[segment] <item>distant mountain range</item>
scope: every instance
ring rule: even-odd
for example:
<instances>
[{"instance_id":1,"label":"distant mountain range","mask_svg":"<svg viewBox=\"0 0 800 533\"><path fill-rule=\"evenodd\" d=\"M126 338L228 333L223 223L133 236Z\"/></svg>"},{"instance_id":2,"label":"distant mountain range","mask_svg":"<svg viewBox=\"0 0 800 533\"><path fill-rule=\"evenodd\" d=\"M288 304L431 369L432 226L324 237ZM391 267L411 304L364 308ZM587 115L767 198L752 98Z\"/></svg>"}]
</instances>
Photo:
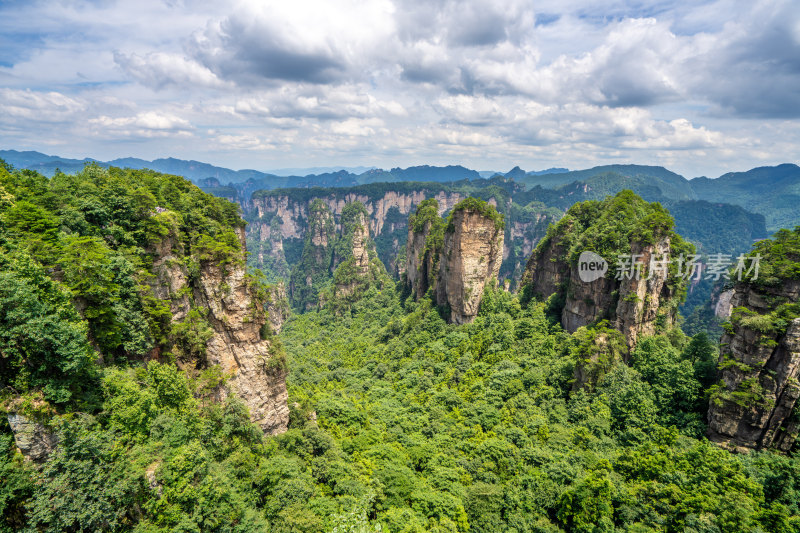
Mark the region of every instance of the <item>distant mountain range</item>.
<instances>
[{"instance_id":1,"label":"distant mountain range","mask_svg":"<svg viewBox=\"0 0 800 533\"><path fill-rule=\"evenodd\" d=\"M690 180L663 167L639 165L608 165L573 171L561 167L538 171L526 171L517 166L507 172L477 171L460 166L417 166L387 170L363 167L318 167L307 169L281 169L271 173L254 170L234 170L196 161L166 158L151 161L135 158L125 158L108 161L63 158L30 151L0 150L0 157L15 167L33 169L51 177L57 169L69 173L80 171L87 163L95 162L103 166L114 166L138 169L145 168L186 177L208 192L240 201L249 198L254 191L282 188L335 187L349 187L373 183L406 181L448 183L502 178L524 184L529 191L529 196L550 205L561 205L565 208L580 200L601 198L628 188L651 202L702 201L736 205L764 216L768 231L800 225L800 167L794 164L755 168L744 172L728 173L716 179L702 177ZM289 171L309 171L322 171L303 175L282 175Z\"/></svg>"},{"instance_id":2,"label":"distant mountain range","mask_svg":"<svg viewBox=\"0 0 800 533\"><path fill-rule=\"evenodd\" d=\"M800 224L800 167L794 164L783 164L775 166L755 168L744 172L728 173L714 179L704 177L688 180L682 176L659 166L627 165L611 165L595 167L591 169L535 176L528 174L523 178L516 180L524 183L549 205L562 203L564 208L584 199L599 199L623 189L630 189L649 201L659 201L664 202L693 200L736 205L765 216L767 230L773 232L781 228L792 228Z\"/></svg>"}]
</instances>

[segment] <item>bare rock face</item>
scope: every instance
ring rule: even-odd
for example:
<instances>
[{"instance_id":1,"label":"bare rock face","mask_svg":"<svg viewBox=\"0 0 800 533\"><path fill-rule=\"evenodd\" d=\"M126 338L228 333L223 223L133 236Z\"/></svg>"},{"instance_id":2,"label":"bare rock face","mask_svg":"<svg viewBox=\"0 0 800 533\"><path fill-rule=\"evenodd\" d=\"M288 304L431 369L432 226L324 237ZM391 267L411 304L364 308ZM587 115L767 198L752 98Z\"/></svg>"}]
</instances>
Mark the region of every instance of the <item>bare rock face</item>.
<instances>
[{"instance_id":1,"label":"bare rock face","mask_svg":"<svg viewBox=\"0 0 800 533\"><path fill-rule=\"evenodd\" d=\"M794 318L789 322L776 320L773 311L782 304L799 302L800 298L800 281L793 280L774 287L765 288L746 283L739 283L735 286L730 303L732 310L730 323L722 337L718 372L721 382L719 389L712 395L708 415L708 435L711 440L736 449L774 448L785 452L790 450L800 432L800 424L793 414L800 394L800 317Z\"/></svg>"},{"instance_id":2,"label":"bare rock face","mask_svg":"<svg viewBox=\"0 0 800 533\"><path fill-rule=\"evenodd\" d=\"M57 435L45 426L30 419L21 414L15 413L8 413L7 418L17 447L26 459L38 464L45 462L58 443Z\"/></svg>"},{"instance_id":3,"label":"bare rock face","mask_svg":"<svg viewBox=\"0 0 800 533\"><path fill-rule=\"evenodd\" d=\"M615 312L616 316L615 327L623 333L630 347L634 346L641 335L654 335L659 327L666 328L671 327L675 322L677 307L670 304L674 301L674 292L668 283L669 271L656 269L649 271L645 268L639 279L622 279L619 286L619 297ZM651 258L667 260L670 256L670 237L662 236L652 244L644 245L638 241L631 244L632 255L639 256L644 265L651 265Z\"/></svg>"},{"instance_id":4,"label":"bare rock face","mask_svg":"<svg viewBox=\"0 0 800 533\"><path fill-rule=\"evenodd\" d=\"M719 294L714 305L714 313L716 317L726 319L730 317L732 309L731 302L734 292L732 289L723 291Z\"/></svg>"},{"instance_id":5,"label":"bare rock face","mask_svg":"<svg viewBox=\"0 0 800 533\"><path fill-rule=\"evenodd\" d=\"M504 235L502 223L478 209L459 204L452 213L449 226L445 232L440 258L436 290L436 297L438 305L448 305L450 309L450 321L459 324L472 322L477 314L486 284L492 279L497 280L502 260ZM495 209L490 208L498 218Z\"/></svg>"},{"instance_id":6,"label":"bare rock face","mask_svg":"<svg viewBox=\"0 0 800 533\"><path fill-rule=\"evenodd\" d=\"M425 246L426 242L431 230L431 222L423 223L422 231L415 231L412 225L409 225L407 246L406 251L407 254L405 272L407 281L417 299L424 295L429 286L429 276L432 265L432 253L426 253Z\"/></svg>"},{"instance_id":7,"label":"bare rock face","mask_svg":"<svg viewBox=\"0 0 800 533\"><path fill-rule=\"evenodd\" d=\"M606 319L625 335L629 347L634 347L640 335L651 335L657 333L657 326L667 327L673 324L676 316L676 307L663 305L674 298L674 291L668 283L668 271L655 269L650 273L645 266L638 277L615 279L612 273L589 282L583 281L580 277L577 264L569 265L565 260L565 251L562 243L563 235L532 255L523 278L524 282L530 283L533 294L545 299L551 295L560 294L564 299L561 321L565 330L572 333L583 327ZM631 243L631 253L638 256L643 265L649 265L651 257L655 256L659 259L670 256L670 237L662 236L653 244L645 244L635 241Z\"/></svg>"},{"instance_id":8,"label":"bare rock face","mask_svg":"<svg viewBox=\"0 0 800 533\"><path fill-rule=\"evenodd\" d=\"M357 275L366 277L369 273L370 260L368 251L369 235L369 228L367 218L365 213L359 211L351 223L352 228L343 228L343 238L348 240L350 244L344 256L335 258L334 263L339 264L349 256L353 257L353 264Z\"/></svg>"},{"instance_id":9,"label":"bare rock face","mask_svg":"<svg viewBox=\"0 0 800 533\"><path fill-rule=\"evenodd\" d=\"M604 320L623 334L629 348L633 349L641 335L652 335L670 328L675 322L680 291L685 281L669 271L668 266L675 253L673 249L676 241L680 247L689 246L671 230L672 221L660 205L648 203L629 191L624 191L599 203L588 202L574 205L559 223L551 228L530 257L521 282L525 292L544 301L550 299L551 308L560 311L562 327L571 333ZM601 262L605 260L606 270L595 277L591 271L579 271L587 266L579 261L583 252L589 252ZM607 252L610 257L602 257L595 252L597 244L608 232L615 235L613 244L618 251ZM616 263L619 255L627 257L637 265L623 272L617 272ZM660 223L654 227L651 221L660 219Z\"/></svg>"},{"instance_id":10,"label":"bare rock face","mask_svg":"<svg viewBox=\"0 0 800 533\"><path fill-rule=\"evenodd\" d=\"M322 190L318 197L311 199L284 194L255 195L251 201L243 204L246 216L253 221L248 225L248 235L259 243L254 251L259 265L268 264L275 270L286 264L286 250L292 246L302 247L306 234L310 228L311 207L317 199L327 205L334 217L339 218L348 203L361 202L367 211L368 229L373 239L383 239L386 256L380 257L391 271L399 273L404 266L393 262L404 241L407 217L420 202L432 195L437 199L441 213L450 209L465 197L462 193L437 190L422 186L417 190L409 190L405 187L395 190L382 190L376 195L368 185L351 189L347 188Z\"/></svg>"},{"instance_id":11,"label":"bare rock face","mask_svg":"<svg viewBox=\"0 0 800 533\"><path fill-rule=\"evenodd\" d=\"M565 243L564 239L572 230L573 224L568 220L564 231L549 238L545 241L541 241L542 246L531 255L527 262L525 271L522 277L521 286L529 286L535 295L543 300L550 296L563 290L570 278L570 269L568 263L563 260L569 250L569 243Z\"/></svg>"},{"instance_id":12,"label":"bare rock face","mask_svg":"<svg viewBox=\"0 0 800 533\"><path fill-rule=\"evenodd\" d=\"M285 362L280 354L273 353L271 343L261 337L261 330L268 318L255 297L253 289L245 278L245 268L241 266L232 267L226 274L217 264L211 263L202 268L198 288L195 292L195 302L209 309L208 320L213 330L213 335L207 345L207 360L209 365L219 365L226 374L231 374L230 386L249 408L251 420L267 434L277 434L287 431L289 413ZM243 243L245 234L241 231L241 238Z\"/></svg>"},{"instance_id":13,"label":"bare rock face","mask_svg":"<svg viewBox=\"0 0 800 533\"><path fill-rule=\"evenodd\" d=\"M186 264L177 258L184 254L180 244L171 234L156 248L153 266L154 279L151 284L154 294L159 298L170 302L173 324L193 319L199 321L207 338L203 360L197 360L197 354L181 354L180 347L173 347L179 355L178 362L185 367L218 365L229 378L226 387L217 393L221 399L233 391L249 408L251 420L267 434L283 433L287 428L289 411L287 401L285 360L262 333L269 330L265 326L269 320L272 331L277 331L285 318L280 289L273 291L272 295L259 295L244 266L245 236L243 228L236 228L241 245L240 256L230 263L222 264L216 261L201 261L198 274L191 280ZM264 302L271 299L270 309L264 309Z\"/></svg>"},{"instance_id":14,"label":"bare rock face","mask_svg":"<svg viewBox=\"0 0 800 533\"><path fill-rule=\"evenodd\" d=\"M283 325L289 317L289 311L288 298L285 286L282 281L272 288L270 295L270 300L267 309L269 326L273 333L279 333Z\"/></svg>"}]
</instances>

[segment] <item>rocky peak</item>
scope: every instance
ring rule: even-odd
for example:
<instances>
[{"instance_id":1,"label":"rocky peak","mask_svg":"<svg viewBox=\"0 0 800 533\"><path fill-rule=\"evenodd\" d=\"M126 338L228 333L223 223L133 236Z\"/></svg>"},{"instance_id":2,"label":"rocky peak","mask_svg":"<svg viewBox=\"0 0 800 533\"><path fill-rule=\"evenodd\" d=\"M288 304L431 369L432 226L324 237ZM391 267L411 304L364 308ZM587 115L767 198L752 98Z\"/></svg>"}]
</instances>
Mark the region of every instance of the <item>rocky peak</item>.
<instances>
[{"instance_id":1,"label":"rocky peak","mask_svg":"<svg viewBox=\"0 0 800 533\"><path fill-rule=\"evenodd\" d=\"M271 292L246 273L244 257L246 253L244 228L236 228L240 248L235 256L225 259L199 259L199 272L190 275L185 263L175 256L177 241L169 235L157 248L153 266L153 291L157 297L170 303L173 350L180 366L187 368L218 365L229 378L226 384L217 391L220 399L233 392L249 407L251 420L267 434L284 433L288 424L288 411L286 382L286 369L283 355L269 339L271 330L267 324L271 315L277 324L284 313L277 308L283 305L278 292ZM193 342L200 338L202 343Z\"/></svg>"},{"instance_id":2,"label":"rocky peak","mask_svg":"<svg viewBox=\"0 0 800 533\"><path fill-rule=\"evenodd\" d=\"M506 173L504 175L506 178L517 179L517 180L525 177L527 173L518 166L516 166Z\"/></svg>"},{"instance_id":3,"label":"rocky peak","mask_svg":"<svg viewBox=\"0 0 800 533\"><path fill-rule=\"evenodd\" d=\"M435 199L429 199L421 203L409 220L406 273L406 281L417 299L424 296L429 288L433 288L437 305L449 307L450 312L449 321L460 324L471 322L477 314L486 284L493 279L497 280L503 253L504 229L503 217L493 207L482 200L468 198L456 204L446 223L439 215L439 205Z\"/></svg>"},{"instance_id":4,"label":"rocky peak","mask_svg":"<svg viewBox=\"0 0 800 533\"><path fill-rule=\"evenodd\" d=\"M450 307L450 321L459 324L472 322L477 315L485 287L492 280L497 281L503 252L504 232L503 217L490 205L477 199L469 198L456 206L448 219L440 256L436 292L437 304Z\"/></svg>"},{"instance_id":5,"label":"rocky peak","mask_svg":"<svg viewBox=\"0 0 800 533\"><path fill-rule=\"evenodd\" d=\"M719 383L712 391L708 417L710 439L730 447L742 449L774 448L783 451L791 450L800 430L800 418L798 414L800 391L800 276L796 266L800 260L800 227L793 231L781 230L773 240L762 241L756 244L754 253L761 256L759 274L743 280L735 285L730 300L731 314L720 342L720 358L718 368Z\"/></svg>"},{"instance_id":6,"label":"rocky peak","mask_svg":"<svg viewBox=\"0 0 800 533\"><path fill-rule=\"evenodd\" d=\"M633 348L641 335L652 335L673 325L685 281L665 266L682 254L687 257L694 249L672 230L673 220L659 204L649 204L630 191L622 192L601 202L592 201L575 204L538 245L528 262L522 284L527 295L549 301L551 309L560 314L562 326L569 332L606 320L624 335L629 347ZM605 261L606 271L595 276L582 275L580 257L583 252L592 252L599 264ZM634 266L624 275L618 275L616 267L619 256L631 258Z\"/></svg>"},{"instance_id":7,"label":"rocky peak","mask_svg":"<svg viewBox=\"0 0 800 533\"><path fill-rule=\"evenodd\" d=\"M341 228L341 234L336 244L333 261L334 268L343 262L352 258L357 272L361 275L367 275L369 268L369 260L368 247L375 248L370 239L368 214L362 202L354 202L349 204L343 209L340 222Z\"/></svg>"},{"instance_id":8,"label":"rocky peak","mask_svg":"<svg viewBox=\"0 0 800 533\"><path fill-rule=\"evenodd\" d=\"M320 199L315 199L309 208L308 223L308 228L300 261L292 270L289 287L291 301L294 307L303 310L309 310L316 307L318 300L318 292L321 285L330 277L333 259L333 246L336 236L336 232L333 215L328 205Z\"/></svg>"},{"instance_id":9,"label":"rocky peak","mask_svg":"<svg viewBox=\"0 0 800 533\"><path fill-rule=\"evenodd\" d=\"M439 206L435 197L423 201L418 206L416 211L409 219L406 253L406 282L417 299L425 295L428 289L434 285L438 273L439 255L441 251L446 223L439 215Z\"/></svg>"},{"instance_id":10,"label":"rocky peak","mask_svg":"<svg viewBox=\"0 0 800 533\"><path fill-rule=\"evenodd\" d=\"M374 243L370 237L369 224L369 216L364 205L358 201L349 204L343 209L340 222L341 228L341 234L336 243L334 251L334 263L332 300L340 304L348 304L374 282L383 280L388 277L382 264L377 257Z\"/></svg>"}]
</instances>

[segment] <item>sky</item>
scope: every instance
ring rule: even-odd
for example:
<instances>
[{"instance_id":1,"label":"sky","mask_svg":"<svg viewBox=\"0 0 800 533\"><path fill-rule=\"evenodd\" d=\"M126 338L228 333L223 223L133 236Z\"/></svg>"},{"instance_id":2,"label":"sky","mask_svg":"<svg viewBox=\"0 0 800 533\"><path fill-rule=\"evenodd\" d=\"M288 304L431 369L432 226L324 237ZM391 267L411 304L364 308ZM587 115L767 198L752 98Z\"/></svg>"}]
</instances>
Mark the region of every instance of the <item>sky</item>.
<instances>
[{"instance_id":1,"label":"sky","mask_svg":"<svg viewBox=\"0 0 800 533\"><path fill-rule=\"evenodd\" d=\"M0 0L0 149L33 150L66 157L108 159L123 157L194 159L236 169L360 165L382 167L459 164L478 170L581 168L614 163L660 164L687 177L710 176L767 165L798 162L800 141L800 5L794 0L641 0L637 1L535 0L261 0L65 1Z\"/></svg>"}]
</instances>

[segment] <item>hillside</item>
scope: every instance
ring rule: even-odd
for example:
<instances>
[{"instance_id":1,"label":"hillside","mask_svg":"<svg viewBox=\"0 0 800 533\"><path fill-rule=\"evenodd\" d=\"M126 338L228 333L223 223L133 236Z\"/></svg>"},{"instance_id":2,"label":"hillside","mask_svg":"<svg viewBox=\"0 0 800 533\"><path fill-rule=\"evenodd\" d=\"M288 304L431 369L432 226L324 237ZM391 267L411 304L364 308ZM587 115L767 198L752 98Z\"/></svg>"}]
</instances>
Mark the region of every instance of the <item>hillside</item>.
<instances>
[{"instance_id":1,"label":"hillside","mask_svg":"<svg viewBox=\"0 0 800 533\"><path fill-rule=\"evenodd\" d=\"M769 232L774 232L781 228L792 228L800 223L800 167L793 164L785 164L772 167L760 167L744 172L730 173L713 180L706 178L696 178L689 183L699 199L718 202L723 202L741 206L750 211L764 215Z\"/></svg>"},{"instance_id":2,"label":"hillside","mask_svg":"<svg viewBox=\"0 0 800 533\"><path fill-rule=\"evenodd\" d=\"M690 339L669 319L639 331L635 344L626 344L627 324L591 320L569 333L553 315L553 304L496 286L504 234L514 222L513 182L499 180L479 189L491 203L469 196L467 186L422 185L440 201L404 202L406 237L415 258L403 263L419 269L428 248L439 256L434 290L410 288L387 277L373 247L372 229L400 218L375 218L389 195L420 195L420 184L375 184L368 190L288 190L259 193L253 201L261 226L299 233L308 201L314 216L298 265L330 265L313 305L287 319L282 288L265 286L260 271L244 269L243 224L235 204L208 195L178 176L92 165L75 175L44 176L0 167L0 375L4 416L0 420L0 528L4 531L324 531L445 532L648 530L791 531L800 525L800 467L795 456L756 450L747 455L732 453L705 440L707 399L718 393L716 345L702 334ZM562 234L570 242L644 243L669 238L675 254L684 249L667 212L627 191L608 201L577 203L563 221L583 219L583 232ZM771 256L765 284L796 274L796 257L779 242L758 248ZM649 281L623 303L652 302L661 289ZM683 292L675 289L667 303L672 313ZM270 215L270 201L284 211Z\"/></svg>"}]
</instances>

